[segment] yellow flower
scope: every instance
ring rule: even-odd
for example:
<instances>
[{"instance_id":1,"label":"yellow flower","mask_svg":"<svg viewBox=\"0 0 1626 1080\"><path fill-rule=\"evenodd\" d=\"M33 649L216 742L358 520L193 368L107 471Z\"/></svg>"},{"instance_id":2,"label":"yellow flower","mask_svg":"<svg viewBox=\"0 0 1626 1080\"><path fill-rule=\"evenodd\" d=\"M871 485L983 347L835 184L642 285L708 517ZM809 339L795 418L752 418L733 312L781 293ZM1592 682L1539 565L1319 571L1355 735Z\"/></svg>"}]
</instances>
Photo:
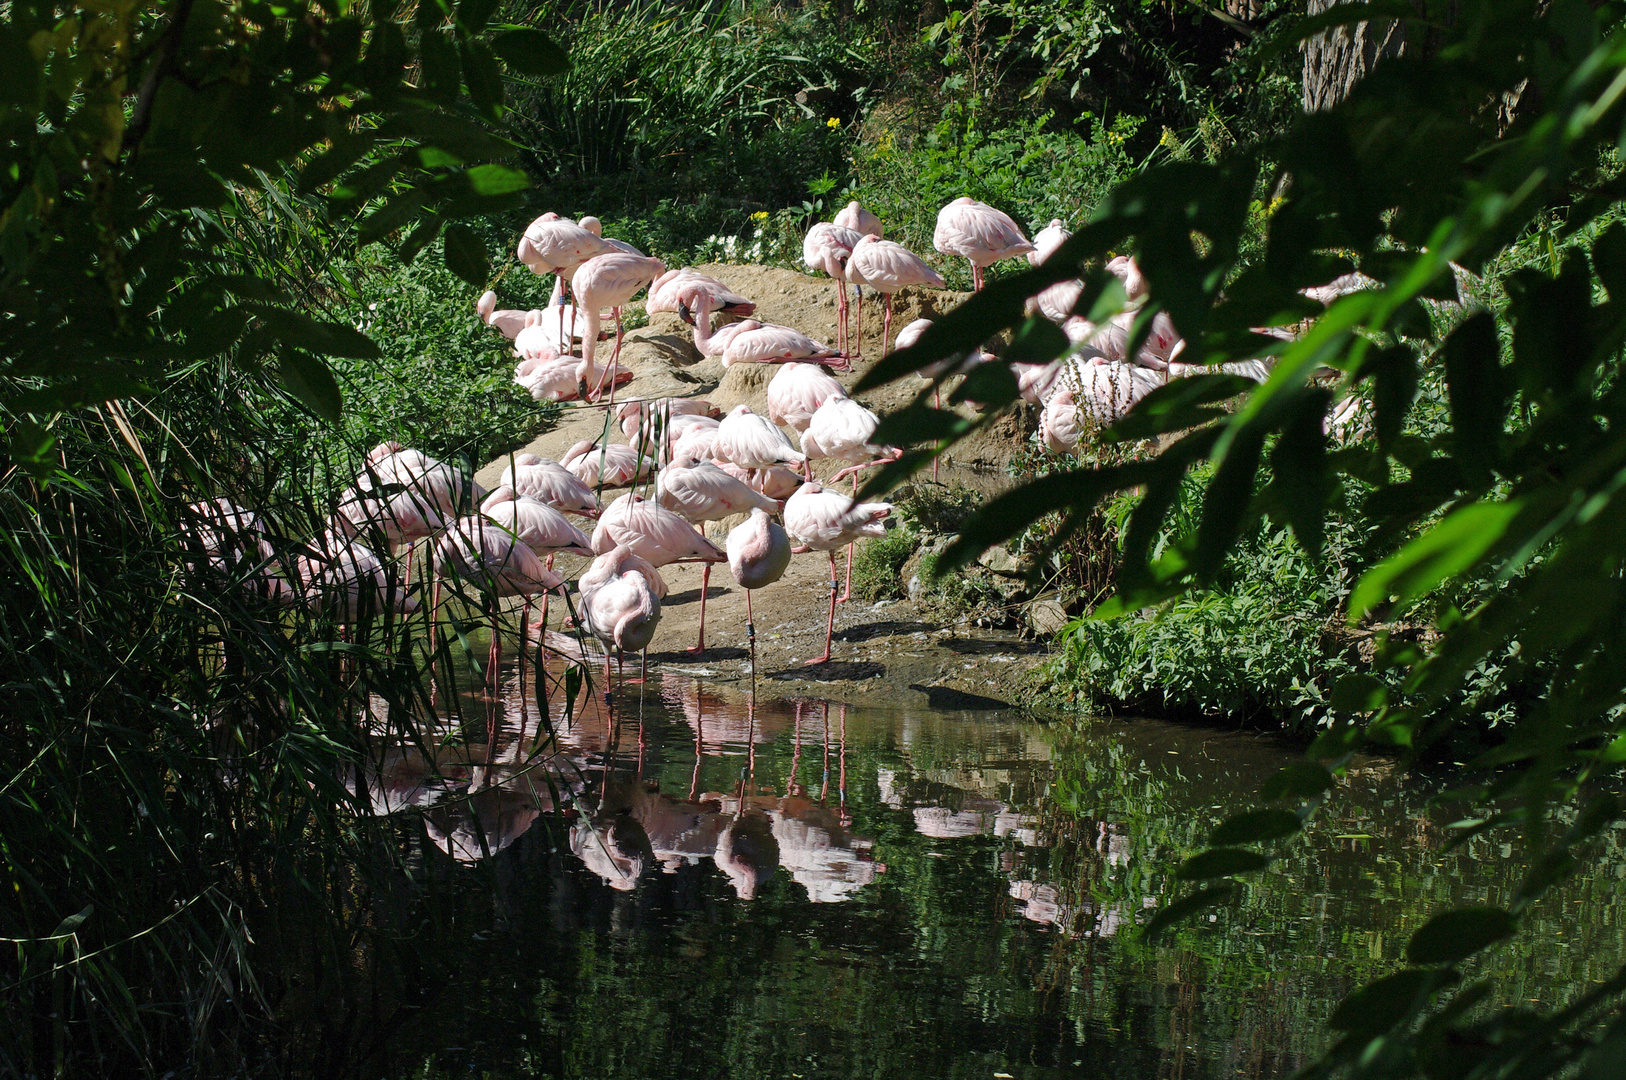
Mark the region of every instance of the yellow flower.
<instances>
[{"instance_id":1,"label":"yellow flower","mask_svg":"<svg viewBox=\"0 0 1626 1080\"><path fill-rule=\"evenodd\" d=\"M837 129L841 127L842 121L837 117L832 117L827 120L826 126L831 129Z\"/></svg>"},{"instance_id":2,"label":"yellow flower","mask_svg":"<svg viewBox=\"0 0 1626 1080\"><path fill-rule=\"evenodd\" d=\"M751 219L754 221L765 221L768 219L769 215L767 211L758 211L751 214Z\"/></svg>"}]
</instances>

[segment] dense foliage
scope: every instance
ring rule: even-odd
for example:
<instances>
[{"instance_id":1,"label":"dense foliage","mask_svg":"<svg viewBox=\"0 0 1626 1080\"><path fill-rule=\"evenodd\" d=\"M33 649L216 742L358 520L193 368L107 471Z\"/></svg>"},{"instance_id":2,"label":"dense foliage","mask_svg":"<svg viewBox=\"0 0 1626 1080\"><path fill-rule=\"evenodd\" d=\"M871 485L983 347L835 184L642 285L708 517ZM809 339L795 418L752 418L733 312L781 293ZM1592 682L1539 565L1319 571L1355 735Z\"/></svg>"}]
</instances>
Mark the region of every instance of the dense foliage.
<instances>
[{"instance_id":1,"label":"dense foliage","mask_svg":"<svg viewBox=\"0 0 1626 1080\"><path fill-rule=\"evenodd\" d=\"M1368 742L1423 759L1481 723L1476 677L1500 663L1539 686L1491 748L1468 761L1458 796L1479 806L1462 830L1517 829L1539 855L1534 871L1505 905L1443 911L1411 937L1407 967L1351 997L1331 1020L1343 1037L1311 1074L1551 1075L1616 1052L1611 1030L1626 972L1552 1012L1477 1010L1490 986L1465 980L1477 953L1518 932L1521 913L1571 870L1621 806L1599 783L1614 775L1622 755L1621 597L1620 384L1626 227L1606 224L1620 186L1612 152L1626 104L1626 47L1612 9L1486 1L1434 22L1439 47L1379 66L1337 109L1301 118L1283 135L1213 161L1157 165L1120 187L1046 267L995 284L866 376L877 384L1010 327L1036 355L1061 351L1060 335L1022 317L1022 299L1051 282L1080 271L1092 275L1080 309L1100 316L1123 305L1122 289L1095 268L1109 251L1134 246L1152 290L1137 326L1166 310L1204 363L1269 354L1275 371L1261 388L1219 373L1176 382L1146 398L1108 437L1167 437L1161 453L1099 468L1053 474L989 504L947 556L963 560L1050 512L1080 524L1109 493L1141 489L1125 533L1118 595L1102 614L1128 613L1219 580L1238 544L1264 518L1286 525L1312 557L1327 552L1327 508L1343 488L1368 488L1359 512L1378 543L1399 546L1355 583L1345 611L1355 627L1399 619L1443 586L1456 601L1435 605L1432 645L1380 635L1379 663L1400 677L1399 693L1371 675L1347 676L1331 692L1336 724L1317 739L1308 762L1265 786L1266 806L1224 823L1178 873L1199 887L1152 919L1151 932L1236 895L1270 859L1254 846L1294 834L1322 799L1348 754ZM1457 299L1455 266L1477 275L1531 229L1554 239L1550 264L1510 274L1504 311L1474 310L1437 327L1426 302ZM1372 439L1347 448L1330 445L1323 425L1331 395L1308 377L1328 367L1372 397ZM924 396L877 437L947 444L981 423L931 409ZM1428 437L1406 430L1424 367L1443 373L1450 424ZM1210 462L1199 521L1172 543L1153 546L1190 470ZM1358 267L1378 284L1318 310L1297 291ZM1249 329L1321 315L1300 337L1274 344ZM1272 197L1261 244L1251 249L1249 201L1261 187ZM1303 29L1368 17L1376 8L1345 4ZM881 487L932 457L930 445L875 482ZM974 396L1015 398L1015 385L990 377ZM1552 808L1574 803L1583 809L1562 826Z\"/></svg>"}]
</instances>

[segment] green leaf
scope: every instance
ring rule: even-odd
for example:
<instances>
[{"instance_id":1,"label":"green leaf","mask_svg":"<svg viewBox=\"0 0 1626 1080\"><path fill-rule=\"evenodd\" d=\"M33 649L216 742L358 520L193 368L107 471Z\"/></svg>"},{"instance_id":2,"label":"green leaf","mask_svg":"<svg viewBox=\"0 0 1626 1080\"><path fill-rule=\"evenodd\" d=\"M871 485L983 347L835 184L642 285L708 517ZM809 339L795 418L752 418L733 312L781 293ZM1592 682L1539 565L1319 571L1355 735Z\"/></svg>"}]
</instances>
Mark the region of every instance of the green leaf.
<instances>
[{"instance_id":1,"label":"green leaf","mask_svg":"<svg viewBox=\"0 0 1626 1080\"><path fill-rule=\"evenodd\" d=\"M1319 796L1333 786L1334 778L1326 768L1310 762L1296 762L1279 770L1261 789L1262 797L1268 799L1311 799Z\"/></svg>"},{"instance_id":2,"label":"green leaf","mask_svg":"<svg viewBox=\"0 0 1626 1080\"><path fill-rule=\"evenodd\" d=\"M1456 457L1466 467L1486 476L1500 459L1505 409L1505 379L1499 363L1500 348L1493 315L1482 310L1456 328L1446 340L1443 350Z\"/></svg>"},{"instance_id":3,"label":"green leaf","mask_svg":"<svg viewBox=\"0 0 1626 1080\"><path fill-rule=\"evenodd\" d=\"M1382 681L1369 674L1358 673L1343 676L1334 686L1328 701L1329 708L1336 714L1342 715L1363 714L1382 708L1387 702L1388 688Z\"/></svg>"},{"instance_id":4,"label":"green leaf","mask_svg":"<svg viewBox=\"0 0 1626 1080\"><path fill-rule=\"evenodd\" d=\"M443 31L431 30L423 33L420 43L422 82L425 90L439 98L450 98L456 94L462 81L457 47L451 37Z\"/></svg>"},{"instance_id":5,"label":"green leaf","mask_svg":"<svg viewBox=\"0 0 1626 1080\"><path fill-rule=\"evenodd\" d=\"M1328 1022L1331 1028L1365 1039L1388 1031L1417 1013L1426 1003L1428 998L1442 983L1441 973L1412 968L1400 971L1362 987L1349 995L1338 1005Z\"/></svg>"},{"instance_id":6,"label":"green leaf","mask_svg":"<svg viewBox=\"0 0 1626 1080\"><path fill-rule=\"evenodd\" d=\"M1440 584L1473 568L1497 545L1522 507L1517 500L1501 503L1478 503L1460 508L1393 556L1364 574L1350 597L1348 616L1351 625L1393 597L1395 611L1403 611L1417 599L1437 588Z\"/></svg>"},{"instance_id":7,"label":"green leaf","mask_svg":"<svg viewBox=\"0 0 1626 1080\"><path fill-rule=\"evenodd\" d=\"M498 4L498 0L461 0L457 8L457 20L460 27L467 33L475 34L482 32Z\"/></svg>"},{"instance_id":8,"label":"green leaf","mask_svg":"<svg viewBox=\"0 0 1626 1080\"><path fill-rule=\"evenodd\" d=\"M496 164L485 164L468 169L466 174L471 186L476 193L483 196L492 196L503 195L527 189L531 186L530 179L526 173L518 169Z\"/></svg>"},{"instance_id":9,"label":"green leaf","mask_svg":"<svg viewBox=\"0 0 1626 1080\"><path fill-rule=\"evenodd\" d=\"M279 363L279 372L283 383L290 392L319 416L335 424L339 423L342 409L341 393L329 369L316 357L297 349L289 349L282 352Z\"/></svg>"},{"instance_id":10,"label":"green leaf","mask_svg":"<svg viewBox=\"0 0 1626 1080\"><path fill-rule=\"evenodd\" d=\"M57 440L55 435L34 421L24 418L14 419L7 434L8 452L13 461L36 478L43 479L51 475L58 468L58 461L50 454Z\"/></svg>"},{"instance_id":11,"label":"green leaf","mask_svg":"<svg viewBox=\"0 0 1626 1080\"><path fill-rule=\"evenodd\" d=\"M1178 880L1196 881L1259 871L1268 866L1270 860L1260 853L1245 849L1232 847L1221 847L1206 850L1186 860L1174 873Z\"/></svg>"},{"instance_id":12,"label":"green leaf","mask_svg":"<svg viewBox=\"0 0 1626 1080\"><path fill-rule=\"evenodd\" d=\"M478 288L484 288L490 276L490 268L485 249L471 228L465 225L454 223L446 227L444 239L444 257L447 268L464 281Z\"/></svg>"},{"instance_id":13,"label":"green leaf","mask_svg":"<svg viewBox=\"0 0 1626 1080\"><path fill-rule=\"evenodd\" d=\"M378 346L364 334L350 326L340 323L321 322L295 312L279 308L255 306L255 313L267 326L276 338L288 345L314 353L348 358L375 359L381 356Z\"/></svg>"},{"instance_id":14,"label":"green leaf","mask_svg":"<svg viewBox=\"0 0 1626 1080\"><path fill-rule=\"evenodd\" d=\"M989 409L997 409L1016 400L1019 395L1019 384L1015 373L1007 363L992 362L974 365L950 397L950 403L972 402Z\"/></svg>"},{"instance_id":15,"label":"green leaf","mask_svg":"<svg viewBox=\"0 0 1626 1080\"><path fill-rule=\"evenodd\" d=\"M460 48L466 85L476 109L481 115L490 120L499 120L504 112L503 101L504 93L501 69L488 46L480 41L468 42L460 42Z\"/></svg>"},{"instance_id":16,"label":"green leaf","mask_svg":"<svg viewBox=\"0 0 1626 1080\"><path fill-rule=\"evenodd\" d=\"M1335 488L1335 482L1327 455L1326 419L1331 393L1315 387L1293 401L1291 416L1284 425L1271 455L1274 495L1300 545L1315 560L1319 561L1324 539L1324 520L1327 504Z\"/></svg>"},{"instance_id":17,"label":"green leaf","mask_svg":"<svg viewBox=\"0 0 1626 1080\"><path fill-rule=\"evenodd\" d=\"M1210 834L1209 843L1216 846L1225 846L1266 841L1284 838L1299 832L1304 824L1297 813L1279 809L1262 809L1234 815L1223 822Z\"/></svg>"},{"instance_id":18,"label":"green leaf","mask_svg":"<svg viewBox=\"0 0 1626 1080\"><path fill-rule=\"evenodd\" d=\"M1226 415L1226 409L1210 406L1245 393L1257 385L1253 380L1230 374L1214 373L1169 380L1167 384L1154 390L1139 402L1132 411L1103 433L1103 439L1114 442L1133 441L1191 428Z\"/></svg>"},{"instance_id":19,"label":"green leaf","mask_svg":"<svg viewBox=\"0 0 1626 1080\"><path fill-rule=\"evenodd\" d=\"M1070 347L1070 341L1060 327L1043 316L1031 316L1025 323L1018 327L1010 345L1001 358L1008 364L1017 363L1047 363L1063 355Z\"/></svg>"},{"instance_id":20,"label":"green leaf","mask_svg":"<svg viewBox=\"0 0 1626 1080\"><path fill-rule=\"evenodd\" d=\"M1143 937L1148 943L1153 942L1172 926L1209 908L1217 906L1233 898L1241 887L1236 882L1226 882L1210 886L1187 895L1160 909L1145 926Z\"/></svg>"},{"instance_id":21,"label":"green leaf","mask_svg":"<svg viewBox=\"0 0 1626 1080\"><path fill-rule=\"evenodd\" d=\"M522 74L538 77L545 77L563 74L569 69L570 63L566 52L542 31L531 28L519 28L505 31L494 36L491 43L492 50L513 70Z\"/></svg>"},{"instance_id":22,"label":"green leaf","mask_svg":"<svg viewBox=\"0 0 1626 1080\"><path fill-rule=\"evenodd\" d=\"M1449 910L1431 919L1412 936L1407 947L1407 960L1417 964L1452 964L1514 934L1518 923L1508 912L1500 908L1485 906L1465 906Z\"/></svg>"}]
</instances>

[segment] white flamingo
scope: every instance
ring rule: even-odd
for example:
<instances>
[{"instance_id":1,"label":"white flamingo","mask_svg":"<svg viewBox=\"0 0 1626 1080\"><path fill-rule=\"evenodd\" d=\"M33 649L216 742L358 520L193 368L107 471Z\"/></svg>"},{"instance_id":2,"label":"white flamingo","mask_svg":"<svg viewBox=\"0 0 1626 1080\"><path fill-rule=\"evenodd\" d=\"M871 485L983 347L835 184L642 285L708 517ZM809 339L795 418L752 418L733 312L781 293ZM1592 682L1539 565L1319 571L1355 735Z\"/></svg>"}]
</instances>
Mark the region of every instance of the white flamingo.
<instances>
[{"instance_id":1,"label":"white flamingo","mask_svg":"<svg viewBox=\"0 0 1626 1080\"><path fill-rule=\"evenodd\" d=\"M753 413L747 405L739 405L720 422L715 447L715 456L747 469L766 468L781 464L805 465L806 457L796 450L784 433L768 419Z\"/></svg>"},{"instance_id":2,"label":"white flamingo","mask_svg":"<svg viewBox=\"0 0 1626 1080\"><path fill-rule=\"evenodd\" d=\"M754 311L757 304L735 292L719 280L689 268L682 268L665 272L651 284L646 304L646 313L667 312L678 315L686 321L692 321L685 312L691 312L699 307L701 296L707 296L711 311L748 318Z\"/></svg>"},{"instance_id":3,"label":"white flamingo","mask_svg":"<svg viewBox=\"0 0 1626 1080\"><path fill-rule=\"evenodd\" d=\"M790 363L782 366L765 388L769 420L775 424L788 426L800 433L805 431L814 412L832 396L844 393L842 385L816 364Z\"/></svg>"},{"instance_id":4,"label":"white flamingo","mask_svg":"<svg viewBox=\"0 0 1626 1080\"><path fill-rule=\"evenodd\" d=\"M730 570L737 582L746 591L748 644L752 655L753 671L755 667L755 632L751 601L751 592L778 581L788 568L792 553L789 537L785 529L769 517L767 512L760 507L752 509L747 520L730 531L726 541L726 548Z\"/></svg>"},{"instance_id":5,"label":"white flamingo","mask_svg":"<svg viewBox=\"0 0 1626 1080\"><path fill-rule=\"evenodd\" d=\"M710 298L703 296L692 314L694 323L694 344L703 356L719 356L725 368L735 363L782 363L794 361L812 361L842 370L850 370L850 361L837 350L816 341L795 329L775 324L764 324L752 319L726 325L712 332Z\"/></svg>"},{"instance_id":6,"label":"white flamingo","mask_svg":"<svg viewBox=\"0 0 1626 1080\"><path fill-rule=\"evenodd\" d=\"M811 270L824 272L835 281L837 288L838 330L837 349L844 353L848 352L848 315L849 309L846 288L849 281L847 266L853 247L864 236L863 232L832 223L817 223L805 234L803 245L804 264ZM861 305L859 309L860 348L852 351L855 356L861 356Z\"/></svg>"},{"instance_id":7,"label":"white flamingo","mask_svg":"<svg viewBox=\"0 0 1626 1080\"><path fill-rule=\"evenodd\" d=\"M591 488L620 486L648 476L656 464L653 458L639 453L634 447L608 443L600 445L587 439L573 445L560 463L563 467Z\"/></svg>"},{"instance_id":8,"label":"white flamingo","mask_svg":"<svg viewBox=\"0 0 1626 1080\"><path fill-rule=\"evenodd\" d=\"M802 450L810 458L832 458L849 463L849 467L840 470L829 479L832 484L851 475L855 497L858 489L857 473L863 469L895 460L902 455L901 449L882 447L870 442L880 420L876 414L843 394L832 396L817 410L802 437ZM854 545L849 543L845 591L838 602L851 600L851 579Z\"/></svg>"},{"instance_id":9,"label":"white flamingo","mask_svg":"<svg viewBox=\"0 0 1626 1080\"><path fill-rule=\"evenodd\" d=\"M619 668L627 651L643 652L649 646L661 616L661 600L642 571L627 558L632 554L627 547L617 546L599 556L579 581L581 600L579 611L581 626L602 644L605 650L606 691L609 683L609 653L615 651Z\"/></svg>"}]
</instances>

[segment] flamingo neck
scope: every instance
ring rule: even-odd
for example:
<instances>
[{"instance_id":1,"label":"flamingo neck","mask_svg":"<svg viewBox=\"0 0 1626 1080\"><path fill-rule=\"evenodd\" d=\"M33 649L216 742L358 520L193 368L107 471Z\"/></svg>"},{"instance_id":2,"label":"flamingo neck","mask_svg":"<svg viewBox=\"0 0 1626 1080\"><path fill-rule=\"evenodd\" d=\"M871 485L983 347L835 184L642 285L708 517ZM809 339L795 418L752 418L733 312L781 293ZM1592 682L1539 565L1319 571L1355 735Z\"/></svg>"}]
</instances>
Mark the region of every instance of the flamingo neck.
<instances>
[{"instance_id":1,"label":"flamingo neck","mask_svg":"<svg viewBox=\"0 0 1626 1080\"><path fill-rule=\"evenodd\" d=\"M713 336L711 321L712 310L710 294L702 294L697 300L694 316L694 344L703 356L713 355L710 347Z\"/></svg>"}]
</instances>

